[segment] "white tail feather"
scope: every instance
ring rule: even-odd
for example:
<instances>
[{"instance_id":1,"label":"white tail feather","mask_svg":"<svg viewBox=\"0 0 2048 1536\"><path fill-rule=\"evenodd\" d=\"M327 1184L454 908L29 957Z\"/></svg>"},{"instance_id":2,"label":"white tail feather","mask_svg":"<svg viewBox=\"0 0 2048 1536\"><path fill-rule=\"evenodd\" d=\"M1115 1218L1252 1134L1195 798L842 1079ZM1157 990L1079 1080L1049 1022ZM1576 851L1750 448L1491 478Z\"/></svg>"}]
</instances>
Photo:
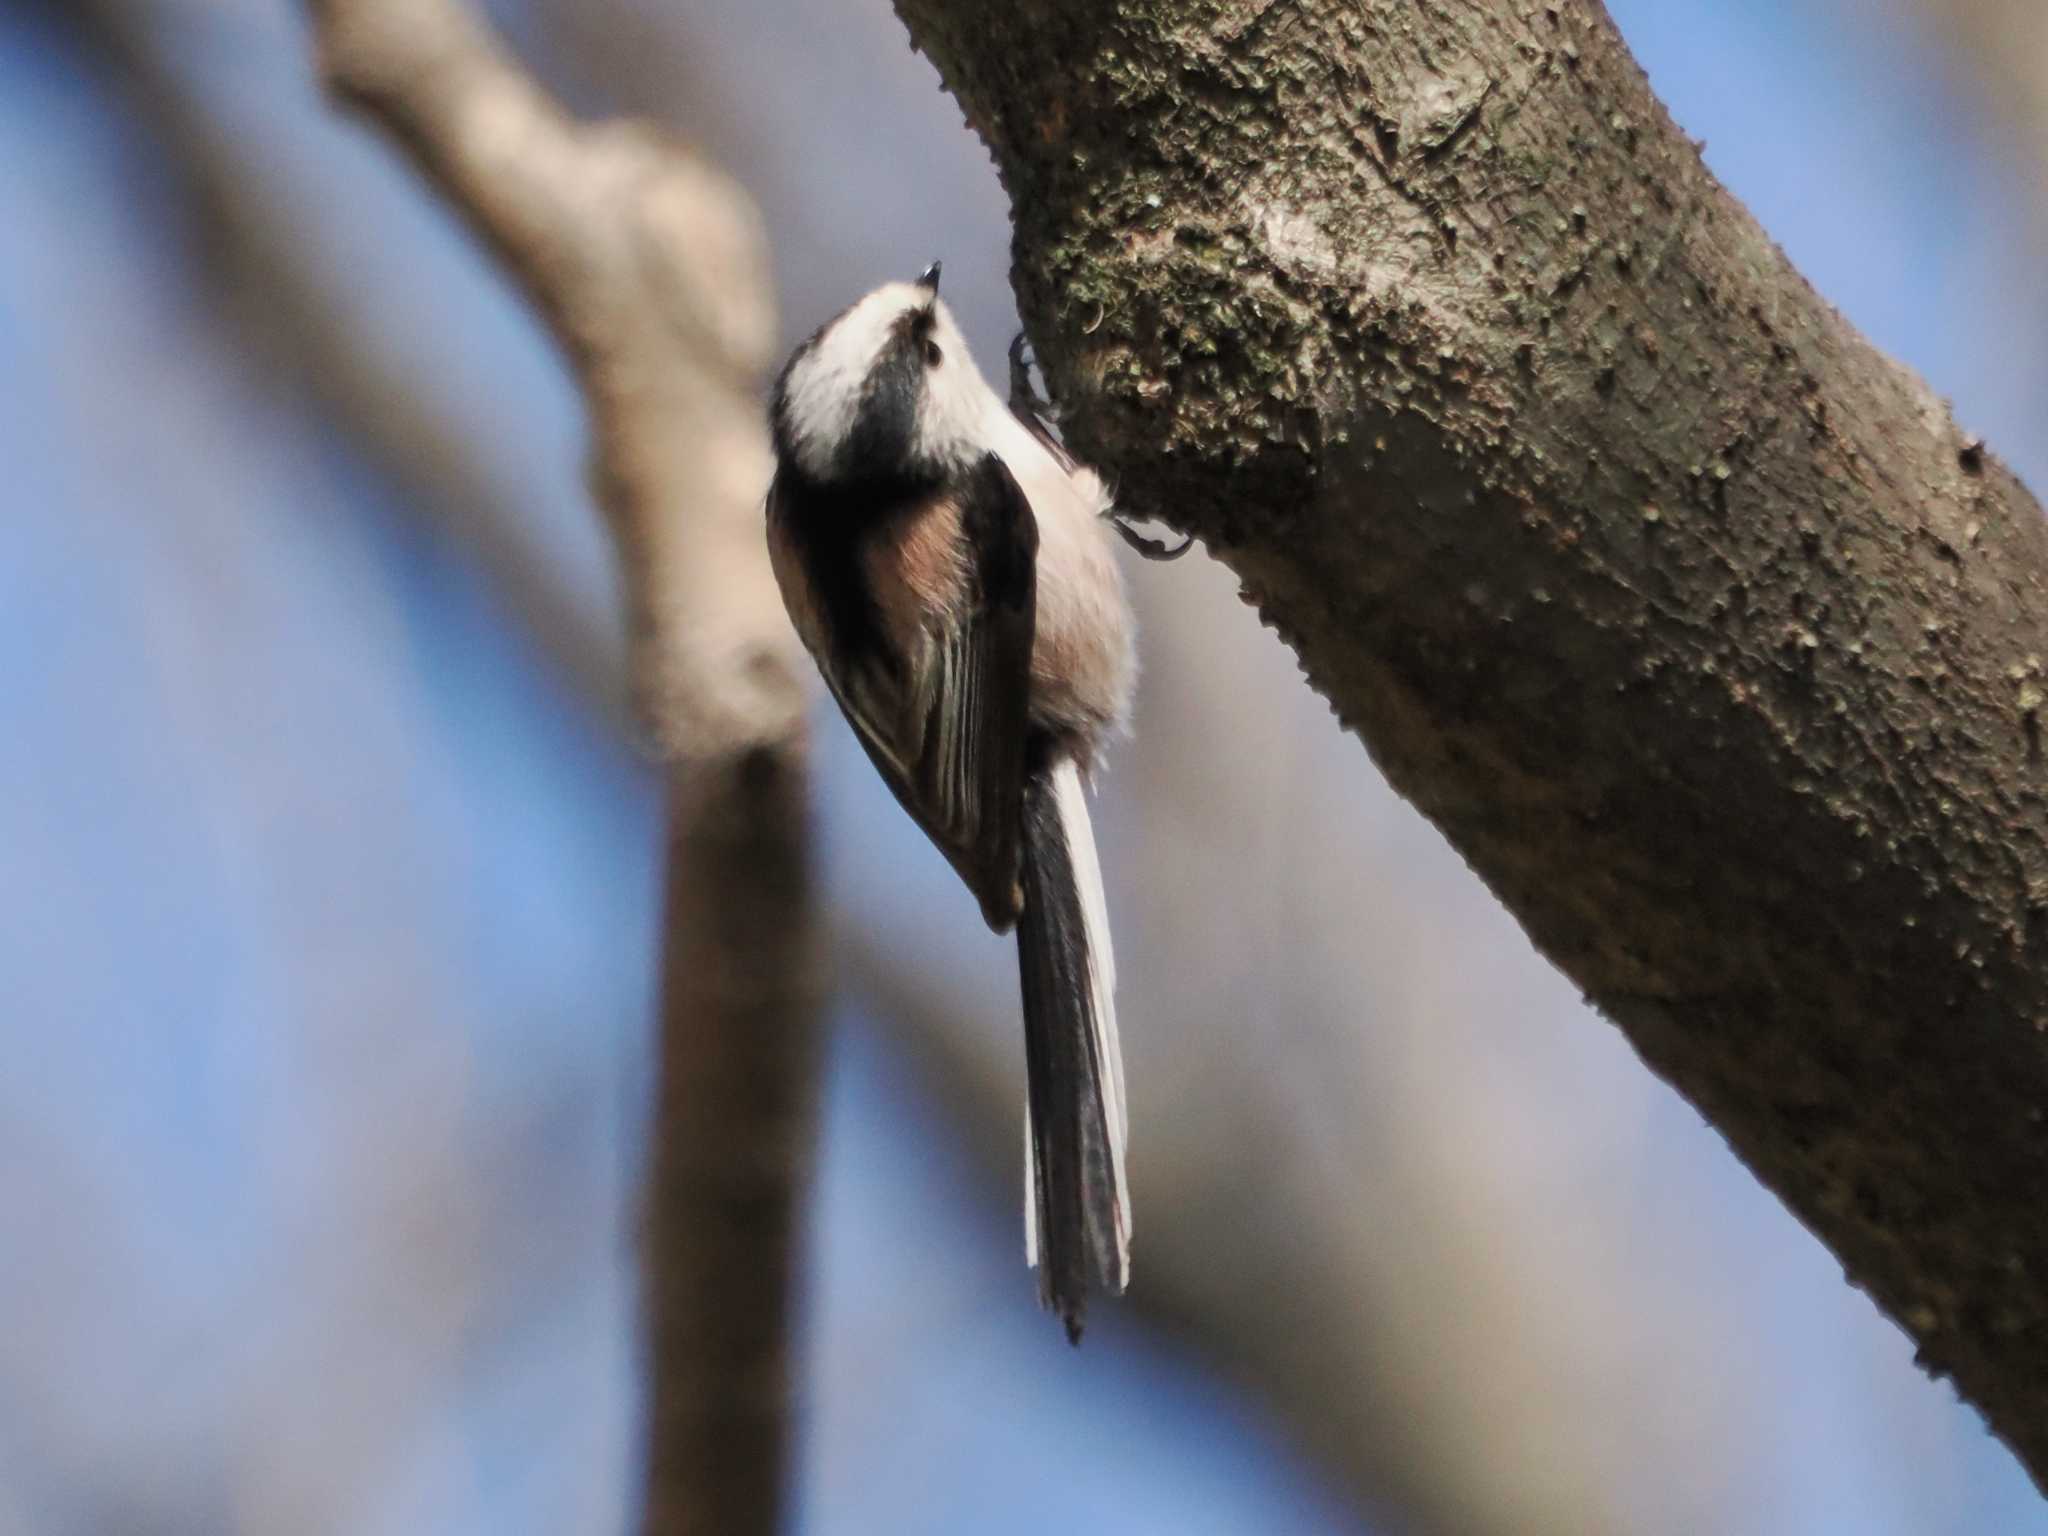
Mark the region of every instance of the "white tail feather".
<instances>
[{"instance_id":1,"label":"white tail feather","mask_svg":"<svg viewBox=\"0 0 2048 1536\"><path fill-rule=\"evenodd\" d=\"M1038 1228L1038 1185L1035 1141L1028 1095L1023 1120L1024 1142L1024 1174L1026 1187L1024 1204L1026 1266L1035 1271L1039 1265Z\"/></svg>"},{"instance_id":2,"label":"white tail feather","mask_svg":"<svg viewBox=\"0 0 2048 1536\"><path fill-rule=\"evenodd\" d=\"M1115 1191L1119 1289L1128 1282L1131 1221L1126 1175L1127 1111L1115 1002L1115 964L1102 877L1080 769L1073 761L1063 761L1052 770L1054 797L1083 914L1090 972L1095 1055L1100 1064ZM1036 1269L1039 1260L1037 1224L1037 1173L1027 1104L1025 1132L1025 1227L1027 1264Z\"/></svg>"}]
</instances>

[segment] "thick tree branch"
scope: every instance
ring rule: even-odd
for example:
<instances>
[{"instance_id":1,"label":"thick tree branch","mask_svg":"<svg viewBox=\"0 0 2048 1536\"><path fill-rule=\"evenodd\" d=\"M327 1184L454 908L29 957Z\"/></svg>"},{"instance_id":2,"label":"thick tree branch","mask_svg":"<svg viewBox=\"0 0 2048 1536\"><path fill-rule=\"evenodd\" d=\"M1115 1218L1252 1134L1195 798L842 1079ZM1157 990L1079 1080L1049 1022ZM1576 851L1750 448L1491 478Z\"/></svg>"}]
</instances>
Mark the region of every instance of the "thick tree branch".
<instances>
[{"instance_id":1,"label":"thick tree branch","mask_svg":"<svg viewBox=\"0 0 2048 1536\"><path fill-rule=\"evenodd\" d=\"M648 1531L733 1536L778 1528L786 1434L788 1299L796 1201L811 1139L820 979L806 832L804 663L774 590L758 519L769 457L755 389L773 337L761 236L744 194L685 150L639 124L577 124L546 97L456 0L311 0L329 88L392 132L424 174L506 261L573 361L592 410L596 491L618 545L631 617L635 698L672 774L662 993L661 1074L646 1233L654 1378Z\"/></svg>"},{"instance_id":2,"label":"thick tree branch","mask_svg":"<svg viewBox=\"0 0 2048 1536\"><path fill-rule=\"evenodd\" d=\"M2040 793L2048 544L2039 506L1912 375L1878 354L1800 278L1669 121L1597 0L1433 6L1406 0L1041 0L995 18L956 0L898 0L898 8L991 147L1016 207L1015 281L1077 446L1113 472L1128 502L1203 535L1393 782L1443 829L1548 954L1715 1123L2041 1476L2048 1470L2048 991L2048 812Z\"/></svg>"}]
</instances>

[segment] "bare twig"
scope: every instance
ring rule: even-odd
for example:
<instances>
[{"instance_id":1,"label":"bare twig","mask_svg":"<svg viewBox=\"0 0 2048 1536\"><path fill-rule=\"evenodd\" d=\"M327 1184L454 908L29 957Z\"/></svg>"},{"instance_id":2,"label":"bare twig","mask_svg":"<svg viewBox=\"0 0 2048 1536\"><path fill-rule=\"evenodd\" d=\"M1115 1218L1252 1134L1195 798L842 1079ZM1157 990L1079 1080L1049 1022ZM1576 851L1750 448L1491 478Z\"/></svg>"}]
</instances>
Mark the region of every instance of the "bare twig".
<instances>
[{"instance_id":1,"label":"bare twig","mask_svg":"<svg viewBox=\"0 0 2048 1536\"><path fill-rule=\"evenodd\" d=\"M618 547L630 609L634 698L672 777L658 1111L646 1234L655 1379L647 1531L735 1536L775 1530L779 1517L787 1402L788 1292L795 1204L812 1132L819 975L805 820L804 665L773 588L758 521L768 457L755 391L773 335L764 250L751 205L721 174L644 124L573 122L457 0L311 0L326 81L334 94L381 124L512 270L574 363L592 413L595 488Z\"/></svg>"}]
</instances>

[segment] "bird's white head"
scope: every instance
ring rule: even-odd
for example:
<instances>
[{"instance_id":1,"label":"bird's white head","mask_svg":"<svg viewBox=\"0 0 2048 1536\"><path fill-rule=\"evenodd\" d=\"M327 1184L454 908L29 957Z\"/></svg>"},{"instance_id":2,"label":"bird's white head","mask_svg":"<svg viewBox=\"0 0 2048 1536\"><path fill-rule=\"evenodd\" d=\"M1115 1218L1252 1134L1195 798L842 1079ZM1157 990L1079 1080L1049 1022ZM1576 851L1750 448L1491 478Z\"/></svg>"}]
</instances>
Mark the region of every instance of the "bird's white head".
<instances>
[{"instance_id":1,"label":"bird's white head","mask_svg":"<svg viewBox=\"0 0 2048 1536\"><path fill-rule=\"evenodd\" d=\"M979 460L987 445L991 410L1001 412L1002 403L981 375L950 312L938 296L939 264L935 262L917 281L883 284L826 324L796 349L777 381L770 414L779 458L815 481L828 484L878 480L946 481Z\"/></svg>"}]
</instances>

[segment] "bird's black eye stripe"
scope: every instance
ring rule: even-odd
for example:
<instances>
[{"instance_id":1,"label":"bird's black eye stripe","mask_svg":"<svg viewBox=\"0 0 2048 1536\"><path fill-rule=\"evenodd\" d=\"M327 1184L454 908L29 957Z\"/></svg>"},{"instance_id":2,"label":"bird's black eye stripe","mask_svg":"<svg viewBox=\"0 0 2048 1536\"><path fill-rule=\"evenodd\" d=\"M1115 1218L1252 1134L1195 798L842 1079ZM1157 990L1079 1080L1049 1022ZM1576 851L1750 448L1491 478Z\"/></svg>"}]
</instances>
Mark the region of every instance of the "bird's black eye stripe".
<instances>
[{"instance_id":1,"label":"bird's black eye stripe","mask_svg":"<svg viewBox=\"0 0 2048 1536\"><path fill-rule=\"evenodd\" d=\"M915 349L929 367L937 367L943 362L943 352L932 334L936 325L936 316L931 307L926 306L907 311L897 322L896 333L899 343Z\"/></svg>"}]
</instances>

